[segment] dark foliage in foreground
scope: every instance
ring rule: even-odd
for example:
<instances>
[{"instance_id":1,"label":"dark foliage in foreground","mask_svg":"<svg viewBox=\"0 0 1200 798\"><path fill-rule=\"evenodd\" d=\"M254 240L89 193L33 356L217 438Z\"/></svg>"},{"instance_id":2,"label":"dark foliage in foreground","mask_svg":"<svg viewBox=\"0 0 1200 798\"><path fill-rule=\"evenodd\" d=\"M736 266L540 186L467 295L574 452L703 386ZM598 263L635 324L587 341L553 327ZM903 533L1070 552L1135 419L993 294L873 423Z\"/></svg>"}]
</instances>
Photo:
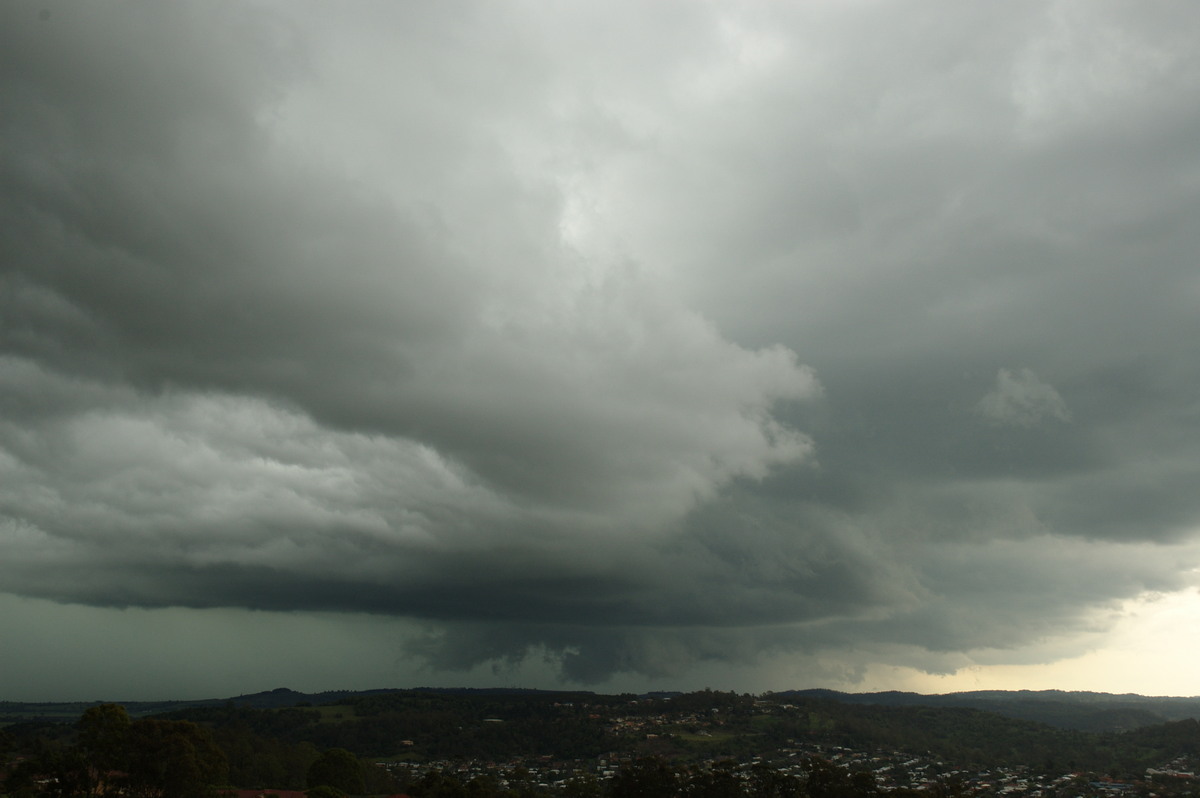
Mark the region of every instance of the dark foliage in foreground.
<instances>
[{"instance_id":1,"label":"dark foliage in foreground","mask_svg":"<svg viewBox=\"0 0 1200 798\"><path fill-rule=\"evenodd\" d=\"M100 705L87 710L76 725L77 734L73 743L65 744L56 740L39 739L33 753L16 765L6 779L5 788L11 795L79 796L120 794L141 798L155 798L166 795L189 798L209 795L215 785L226 783L228 770L225 754L214 742L209 730L190 722L179 720L143 719L132 721L120 705Z\"/></svg>"},{"instance_id":2,"label":"dark foliage in foreground","mask_svg":"<svg viewBox=\"0 0 1200 798\"><path fill-rule=\"evenodd\" d=\"M483 762L621 760L627 763L609 783L579 776L557 790L565 798L649 798L678 795L684 798L846 798L874 793L870 778L811 760L800 780L765 766L740 766L761 756L764 762L799 746L910 753L943 762L947 770L1025 766L1044 772L1086 771L1130 779L1175 758L1200 756L1200 725L1192 718L1121 733L1093 733L1057 728L973 709L846 703L823 697L762 697L709 691L649 697L561 693L415 690L338 695L334 704L259 708L230 702L188 707L162 716L133 719L118 705L91 705L74 726L49 723L14 724L0 732L0 755L19 752L23 758L10 767L5 788L9 795L96 795L119 789L132 796L196 796L210 794L218 785L299 790L321 786L376 795L406 790L416 798L534 798L547 792L507 764L503 775L459 780L453 772L424 768L408 777L371 765L366 760Z\"/></svg>"}]
</instances>

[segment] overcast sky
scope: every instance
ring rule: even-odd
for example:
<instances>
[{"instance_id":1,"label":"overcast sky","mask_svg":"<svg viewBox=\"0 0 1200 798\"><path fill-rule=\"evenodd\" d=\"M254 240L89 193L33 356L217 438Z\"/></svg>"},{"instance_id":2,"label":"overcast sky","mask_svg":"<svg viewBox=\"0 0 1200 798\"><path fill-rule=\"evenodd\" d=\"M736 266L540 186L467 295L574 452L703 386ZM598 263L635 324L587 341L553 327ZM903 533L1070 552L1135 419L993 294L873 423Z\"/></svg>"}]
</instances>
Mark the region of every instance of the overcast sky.
<instances>
[{"instance_id":1,"label":"overcast sky","mask_svg":"<svg viewBox=\"0 0 1200 798\"><path fill-rule=\"evenodd\" d=\"M594 689L948 689L1038 687L1195 695L1200 609L1200 5L1190 2L740 2L683 0L372 2L16 2L0 6L0 699L97 699L226 696L283 686L304 690L470 684Z\"/></svg>"}]
</instances>

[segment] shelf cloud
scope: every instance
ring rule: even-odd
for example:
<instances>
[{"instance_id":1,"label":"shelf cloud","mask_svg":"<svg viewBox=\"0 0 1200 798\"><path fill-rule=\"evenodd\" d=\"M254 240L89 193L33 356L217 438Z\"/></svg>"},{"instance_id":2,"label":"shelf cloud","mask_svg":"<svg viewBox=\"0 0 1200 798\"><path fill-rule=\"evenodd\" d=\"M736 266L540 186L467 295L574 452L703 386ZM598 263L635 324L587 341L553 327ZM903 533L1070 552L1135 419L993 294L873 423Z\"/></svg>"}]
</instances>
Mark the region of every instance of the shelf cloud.
<instances>
[{"instance_id":1,"label":"shelf cloud","mask_svg":"<svg viewBox=\"0 0 1200 798\"><path fill-rule=\"evenodd\" d=\"M977 6L615 4L556 6L462 2L427 6L383 3L10 3L0 15L0 593L28 604L200 619L266 611L327 634L331 617L397 620L396 658L443 682L475 667L544 667L555 684L648 683L781 659L853 675L875 662L945 673L979 662L1050 661L1100 645L1122 601L1194 589L1200 557L1200 283L1197 279L1200 109L1185 100L1200 89L1189 5L1131 9L1115 3Z\"/></svg>"}]
</instances>

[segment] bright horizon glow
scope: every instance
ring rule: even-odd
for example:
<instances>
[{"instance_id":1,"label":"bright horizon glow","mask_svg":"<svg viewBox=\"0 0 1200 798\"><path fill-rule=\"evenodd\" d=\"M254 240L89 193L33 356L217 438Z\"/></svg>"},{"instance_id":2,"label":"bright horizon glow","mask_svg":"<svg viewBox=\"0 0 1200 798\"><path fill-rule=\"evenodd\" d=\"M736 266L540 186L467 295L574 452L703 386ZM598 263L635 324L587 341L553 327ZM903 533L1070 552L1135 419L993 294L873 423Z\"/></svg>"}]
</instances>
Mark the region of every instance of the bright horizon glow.
<instances>
[{"instance_id":1,"label":"bright horizon glow","mask_svg":"<svg viewBox=\"0 0 1200 798\"><path fill-rule=\"evenodd\" d=\"M1148 696L1194 697L1200 695L1200 681L1194 664L1200 660L1200 640L1188 632L1200 627L1200 591L1190 590L1177 593L1143 597L1123 603L1116 627L1106 636L1101 647L1078 656L1047 663L1012 665L973 665L947 675L924 673L908 667L871 666L861 685L851 688L855 693L895 690L932 694L986 690L1045 690L1086 691L1117 694L1133 693Z\"/></svg>"}]
</instances>

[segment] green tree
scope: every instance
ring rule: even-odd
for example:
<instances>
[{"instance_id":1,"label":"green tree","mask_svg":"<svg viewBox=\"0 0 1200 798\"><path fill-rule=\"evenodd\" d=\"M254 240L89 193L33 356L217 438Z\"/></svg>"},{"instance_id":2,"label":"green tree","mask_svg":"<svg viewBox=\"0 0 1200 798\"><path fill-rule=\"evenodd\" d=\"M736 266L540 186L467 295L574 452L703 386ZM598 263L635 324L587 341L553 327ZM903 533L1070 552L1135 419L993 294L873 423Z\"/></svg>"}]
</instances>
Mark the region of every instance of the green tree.
<instances>
[{"instance_id":1,"label":"green tree","mask_svg":"<svg viewBox=\"0 0 1200 798\"><path fill-rule=\"evenodd\" d=\"M689 778L684 788L684 795L688 798L740 798L743 794L742 785L736 773L736 763L730 760L716 763L712 768L696 772Z\"/></svg>"},{"instance_id":2,"label":"green tree","mask_svg":"<svg viewBox=\"0 0 1200 798\"><path fill-rule=\"evenodd\" d=\"M0 767L7 765L10 752L15 744L15 740L12 735L0 728Z\"/></svg>"},{"instance_id":3,"label":"green tree","mask_svg":"<svg viewBox=\"0 0 1200 798\"><path fill-rule=\"evenodd\" d=\"M37 751L14 767L3 785L9 796L44 796L48 798L74 798L91 794L94 788L94 782L90 775L86 762L75 747L67 747L52 741L41 741Z\"/></svg>"},{"instance_id":4,"label":"green tree","mask_svg":"<svg viewBox=\"0 0 1200 798\"><path fill-rule=\"evenodd\" d=\"M602 788L600 781L594 774L584 773L569 780L563 785L562 795L566 798L601 798Z\"/></svg>"},{"instance_id":5,"label":"green tree","mask_svg":"<svg viewBox=\"0 0 1200 798\"><path fill-rule=\"evenodd\" d=\"M344 798L347 794L343 791L328 785L322 785L306 791L307 798Z\"/></svg>"},{"instance_id":6,"label":"green tree","mask_svg":"<svg viewBox=\"0 0 1200 798\"><path fill-rule=\"evenodd\" d=\"M804 793L800 780L794 776L783 773L762 763L757 763L751 768L747 781L746 790L750 798L799 798Z\"/></svg>"},{"instance_id":7,"label":"green tree","mask_svg":"<svg viewBox=\"0 0 1200 798\"><path fill-rule=\"evenodd\" d=\"M416 798L468 798L467 788L452 773L431 770L410 786L409 793Z\"/></svg>"},{"instance_id":8,"label":"green tree","mask_svg":"<svg viewBox=\"0 0 1200 798\"><path fill-rule=\"evenodd\" d=\"M77 743L82 753L99 767L117 767L121 765L128 740L131 721L123 705L109 703L91 707L83 713L76 725L78 732Z\"/></svg>"},{"instance_id":9,"label":"green tree","mask_svg":"<svg viewBox=\"0 0 1200 798\"><path fill-rule=\"evenodd\" d=\"M534 798L538 792L532 776L526 767L519 766L509 770L504 776L508 784L508 795L512 798Z\"/></svg>"},{"instance_id":10,"label":"green tree","mask_svg":"<svg viewBox=\"0 0 1200 798\"><path fill-rule=\"evenodd\" d=\"M475 776L467 782L464 789L466 798L496 798L504 792L497 778L491 774L483 774Z\"/></svg>"},{"instance_id":11,"label":"green tree","mask_svg":"<svg viewBox=\"0 0 1200 798\"><path fill-rule=\"evenodd\" d=\"M128 770L128 747L131 721L123 705L109 703L87 708L76 725L78 732L76 747L85 764L89 794L99 794L113 785L119 778L116 774Z\"/></svg>"},{"instance_id":12,"label":"green tree","mask_svg":"<svg viewBox=\"0 0 1200 798\"><path fill-rule=\"evenodd\" d=\"M216 785L227 781L228 765L224 753L214 742L208 730L188 721L142 719L132 723L129 728L127 754L128 777L127 781L129 794L146 798L165 796L184 798L208 795Z\"/></svg>"},{"instance_id":13,"label":"green tree","mask_svg":"<svg viewBox=\"0 0 1200 798\"><path fill-rule=\"evenodd\" d=\"M641 758L633 763L623 766L615 775L610 784L610 798L670 798L680 793L680 781L677 772L659 757Z\"/></svg>"},{"instance_id":14,"label":"green tree","mask_svg":"<svg viewBox=\"0 0 1200 798\"><path fill-rule=\"evenodd\" d=\"M355 755L344 749L334 748L326 751L308 768L307 783L310 788L324 786L330 786L352 795L365 793L364 777L361 764Z\"/></svg>"},{"instance_id":15,"label":"green tree","mask_svg":"<svg viewBox=\"0 0 1200 798\"><path fill-rule=\"evenodd\" d=\"M805 790L810 798L869 798L876 795L878 790L871 773L867 772L850 773L847 769L834 764L820 757L813 757L806 764L807 780L805 786Z\"/></svg>"}]
</instances>

